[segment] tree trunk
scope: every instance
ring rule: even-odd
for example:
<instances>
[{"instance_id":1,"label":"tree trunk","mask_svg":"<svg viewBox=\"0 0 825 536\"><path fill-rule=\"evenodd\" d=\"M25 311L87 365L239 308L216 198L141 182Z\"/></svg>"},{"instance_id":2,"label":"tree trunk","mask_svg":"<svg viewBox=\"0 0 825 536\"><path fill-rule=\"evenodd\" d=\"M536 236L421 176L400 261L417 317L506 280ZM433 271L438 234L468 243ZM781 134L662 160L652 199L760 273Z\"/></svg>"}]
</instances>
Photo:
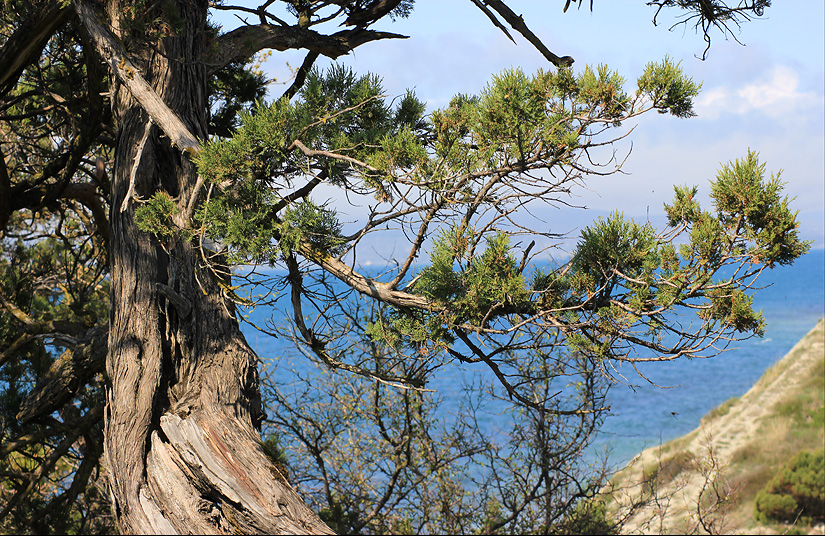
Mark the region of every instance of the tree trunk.
<instances>
[{"instance_id":1,"label":"tree trunk","mask_svg":"<svg viewBox=\"0 0 825 536\"><path fill-rule=\"evenodd\" d=\"M105 420L105 451L113 505L122 533L327 533L329 529L302 501L265 455L260 444L259 427L263 417L256 357L239 330L231 305L223 297L216 276L203 266L198 249L182 232L164 241L137 228L134 215L139 202L162 190L184 208L198 179L194 164L153 125L146 134L148 115L123 86L113 81L112 102L119 132L112 181L110 256L111 270L111 314L107 372L111 383ZM207 95L206 68L200 61L206 44L207 1L201 0L159 3L166 12L140 14L151 27L152 17L171 23L160 27L159 38L149 44L145 28L132 32L123 14L147 9L144 3L112 0L107 5L111 25L154 90L198 138L206 138Z\"/></svg>"}]
</instances>

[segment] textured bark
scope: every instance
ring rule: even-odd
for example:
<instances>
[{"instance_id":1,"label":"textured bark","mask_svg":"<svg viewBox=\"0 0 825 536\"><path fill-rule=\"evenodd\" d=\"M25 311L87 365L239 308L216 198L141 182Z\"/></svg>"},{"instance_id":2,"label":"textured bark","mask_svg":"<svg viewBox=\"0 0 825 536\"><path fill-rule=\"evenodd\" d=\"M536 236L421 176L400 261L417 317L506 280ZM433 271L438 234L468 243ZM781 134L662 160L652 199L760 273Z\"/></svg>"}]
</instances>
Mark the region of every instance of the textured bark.
<instances>
[{"instance_id":1,"label":"textured bark","mask_svg":"<svg viewBox=\"0 0 825 536\"><path fill-rule=\"evenodd\" d=\"M138 229L134 217L137 202L120 208L128 191L145 200L159 190L168 193L184 210L198 182L195 166L158 128L151 128L145 145L141 144L149 117L144 108L123 85L114 82L112 101L118 128L110 214L111 310L107 372L111 383L105 420L105 447L112 499L122 533L326 533L330 530L305 505L264 454L258 428L262 419L256 356L246 342L214 275L200 265L195 246L180 235L164 242ZM195 137L206 138L206 73L202 58L205 35L207 1L174 3L184 27L148 46L142 46L117 17L131 7L117 0L107 3L110 26L132 55L131 60L151 88Z\"/></svg>"},{"instance_id":2,"label":"textured bark","mask_svg":"<svg viewBox=\"0 0 825 536\"><path fill-rule=\"evenodd\" d=\"M127 87L129 92L149 115L155 123L159 125L171 140L173 145L184 151L193 153L197 150L199 143L180 120L176 114L172 112L152 89L141 74L139 69L131 62L126 53L120 45L113 37L97 20L92 6L85 1L75 0L73 3L78 17L90 36L101 57L105 59L111 70L117 77L119 81Z\"/></svg>"}]
</instances>

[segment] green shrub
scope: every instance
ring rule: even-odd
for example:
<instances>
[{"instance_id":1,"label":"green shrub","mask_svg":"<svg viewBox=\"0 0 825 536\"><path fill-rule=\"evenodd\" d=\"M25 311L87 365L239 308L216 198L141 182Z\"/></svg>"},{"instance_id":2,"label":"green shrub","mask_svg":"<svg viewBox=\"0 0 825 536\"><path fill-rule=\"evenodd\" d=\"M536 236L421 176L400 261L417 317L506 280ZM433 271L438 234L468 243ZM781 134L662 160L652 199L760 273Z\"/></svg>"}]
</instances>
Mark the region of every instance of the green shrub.
<instances>
[{"instance_id":1,"label":"green shrub","mask_svg":"<svg viewBox=\"0 0 825 536\"><path fill-rule=\"evenodd\" d=\"M585 500L578 503L571 513L566 516L561 522L550 529L551 534L605 535L609 535L620 534L620 526L614 521L610 519L607 513L607 508L604 502L597 500Z\"/></svg>"},{"instance_id":2,"label":"green shrub","mask_svg":"<svg viewBox=\"0 0 825 536\"><path fill-rule=\"evenodd\" d=\"M755 505L757 519L761 521L771 521L794 522L797 518L804 523L825 520L825 448L814 451L802 451L787 462L767 485L757 494Z\"/></svg>"}]
</instances>

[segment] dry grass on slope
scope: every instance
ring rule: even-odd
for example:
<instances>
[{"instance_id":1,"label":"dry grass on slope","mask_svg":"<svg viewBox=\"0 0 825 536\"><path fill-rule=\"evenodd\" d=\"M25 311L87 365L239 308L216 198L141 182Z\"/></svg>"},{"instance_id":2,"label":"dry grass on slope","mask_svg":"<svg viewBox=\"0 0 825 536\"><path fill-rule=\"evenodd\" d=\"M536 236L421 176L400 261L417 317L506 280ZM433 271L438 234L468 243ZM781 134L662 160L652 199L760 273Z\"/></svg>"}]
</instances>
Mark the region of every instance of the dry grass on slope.
<instances>
[{"instance_id":1,"label":"dry grass on slope","mask_svg":"<svg viewBox=\"0 0 825 536\"><path fill-rule=\"evenodd\" d=\"M744 396L725 402L702 419L700 427L687 435L658 447L645 450L613 478L609 507L615 517L624 521L624 534L691 534L714 533L764 534L801 533L824 534L823 527L792 527L760 524L754 518L754 498L788 459L802 450L820 448L825 444L825 319L821 321L781 360L768 370Z\"/></svg>"}]
</instances>

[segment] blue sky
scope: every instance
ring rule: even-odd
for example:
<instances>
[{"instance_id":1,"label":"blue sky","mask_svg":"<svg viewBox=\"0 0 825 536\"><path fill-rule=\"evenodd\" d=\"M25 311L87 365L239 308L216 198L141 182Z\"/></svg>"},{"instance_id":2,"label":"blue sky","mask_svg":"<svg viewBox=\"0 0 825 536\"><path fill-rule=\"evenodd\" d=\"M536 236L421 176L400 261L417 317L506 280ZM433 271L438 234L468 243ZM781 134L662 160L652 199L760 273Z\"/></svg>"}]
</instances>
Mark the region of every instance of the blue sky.
<instances>
[{"instance_id":1,"label":"blue sky","mask_svg":"<svg viewBox=\"0 0 825 536\"><path fill-rule=\"evenodd\" d=\"M787 194L797 199L792 206L800 211L803 238L814 240L813 248L825 247L825 4L821 0L777 1L761 18L745 24L735 34L745 47L715 32L707 60L700 61L705 42L691 27L680 26L669 32L675 13L662 13L657 27L650 22L655 11L640 0L595 0L593 13L585 0L583 8L562 13L562 0L510 0L509 4L555 54L575 57L574 69L604 63L626 77L628 89L647 63L668 56L680 62L685 72L704 87L695 107L699 116L686 121L656 114L641 119L630 137L633 149L621 175L592 179L573 201L590 209L547 216L572 233L593 219L616 208L637 219L661 222L662 204L671 198L673 184L696 184L705 195L721 163L744 157L749 148L758 152L770 171L782 170ZM531 45L511 31L517 43L510 42L469 0L419 0L410 18L384 22L374 28L409 35L409 39L369 43L342 60L360 73L371 71L381 75L389 95L401 95L409 87L432 107L444 106L455 93L478 93L492 75L510 67L521 67L526 73L551 66ZM299 66L304 53L274 53L265 64L266 73L284 83L289 76L287 65ZM271 92L276 96L284 89L276 83Z\"/></svg>"}]
</instances>

